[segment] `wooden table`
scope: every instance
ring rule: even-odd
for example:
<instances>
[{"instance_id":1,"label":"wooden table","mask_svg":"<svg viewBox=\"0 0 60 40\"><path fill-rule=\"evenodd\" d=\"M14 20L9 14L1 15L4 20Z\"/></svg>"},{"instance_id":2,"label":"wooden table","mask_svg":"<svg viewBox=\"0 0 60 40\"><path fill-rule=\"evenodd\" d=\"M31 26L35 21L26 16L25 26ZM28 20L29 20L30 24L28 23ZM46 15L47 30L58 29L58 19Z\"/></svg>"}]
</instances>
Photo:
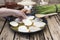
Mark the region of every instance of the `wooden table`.
<instances>
[{"instance_id":1,"label":"wooden table","mask_svg":"<svg viewBox=\"0 0 60 40\"><path fill-rule=\"evenodd\" d=\"M46 27L45 28L45 29L39 32L31 34L24 34L13 32L9 27L9 26L4 19L0 18L0 40L60 40L60 14L59 14L49 17L46 18L47 22L48 22ZM60 3L60 0L51 0L48 2L52 4L53 3ZM47 0L47 1L48 1L49 0ZM3 25L4 25L4 26L3 27Z\"/></svg>"},{"instance_id":2,"label":"wooden table","mask_svg":"<svg viewBox=\"0 0 60 40\"><path fill-rule=\"evenodd\" d=\"M39 32L31 34L23 34L14 32L10 29L8 24L6 23L5 25L4 22L5 22L2 18L0 21L0 40L60 40L60 14L59 14L49 17L46 18L48 23L47 24L46 28L43 30ZM4 23L4 27L3 25Z\"/></svg>"}]
</instances>

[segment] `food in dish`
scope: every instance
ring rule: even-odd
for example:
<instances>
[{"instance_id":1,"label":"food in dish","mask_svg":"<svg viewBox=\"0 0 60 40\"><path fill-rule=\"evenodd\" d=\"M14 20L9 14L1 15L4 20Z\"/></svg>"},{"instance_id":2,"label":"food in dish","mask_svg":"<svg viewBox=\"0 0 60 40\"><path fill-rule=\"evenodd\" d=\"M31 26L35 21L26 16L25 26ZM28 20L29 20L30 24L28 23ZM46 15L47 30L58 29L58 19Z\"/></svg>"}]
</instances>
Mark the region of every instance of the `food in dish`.
<instances>
[{"instance_id":1,"label":"food in dish","mask_svg":"<svg viewBox=\"0 0 60 40\"><path fill-rule=\"evenodd\" d=\"M41 30L41 29L37 27L32 26L30 27L29 28L30 33L31 32L35 32L36 31Z\"/></svg>"},{"instance_id":2,"label":"food in dish","mask_svg":"<svg viewBox=\"0 0 60 40\"><path fill-rule=\"evenodd\" d=\"M29 26L33 25L32 24L32 21L28 19L24 19L22 20L24 24L24 25Z\"/></svg>"},{"instance_id":3,"label":"food in dish","mask_svg":"<svg viewBox=\"0 0 60 40\"><path fill-rule=\"evenodd\" d=\"M14 20L18 23L22 23L23 22L19 19L21 18L17 18Z\"/></svg>"},{"instance_id":4,"label":"food in dish","mask_svg":"<svg viewBox=\"0 0 60 40\"><path fill-rule=\"evenodd\" d=\"M26 26L22 25L24 26L19 26L18 29L18 31L23 32L29 32L29 31Z\"/></svg>"},{"instance_id":5,"label":"food in dish","mask_svg":"<svg viewBox=\"0 0 60 40\"><path fill-rule=\"evenodd\" d=\"M46 24L43 22L42 21L42 20L38 18L34 18L34 16L30 16L25 19L21 19L23 20L21 22L19 18L14 19L16 20L11 22L10 21L10 25L11 25L14 27L12 28L16 27L14 28L18 30L15 31L24 32L35 32L43 29ZM15 29L13 29L13 30L14 30Z\"/></svg>"},{"instance_id":6,"label":"food in dish","mask_svg":"<svg viewBox=\"0 0 60 40\"><path fill-rule=\"evenodd\" d=\"M27 19L33 20L34 18L34 16L27 16Z\"/></svg>"},{"instance_id":7,"label":"food in dish","mask_svg":"<svg viewBox=\"0 0 60 40\"><path fill-rule=\"evenodd\" d=\"M34 25L36 27L44 27L46 24L45 23L40 21L41 22L34 22L33 26Z\"/></svg>"},{"instance_id":8,"label":"food in dish","mask_svg":"<svg viewBox=\"0 0 60 40\"><path fill-rule=\"evenodd\" d=\"M10 24L11 26L16 27L18 26L18 23L14 21L11 21Z\"/></svg>"}]
</instances>

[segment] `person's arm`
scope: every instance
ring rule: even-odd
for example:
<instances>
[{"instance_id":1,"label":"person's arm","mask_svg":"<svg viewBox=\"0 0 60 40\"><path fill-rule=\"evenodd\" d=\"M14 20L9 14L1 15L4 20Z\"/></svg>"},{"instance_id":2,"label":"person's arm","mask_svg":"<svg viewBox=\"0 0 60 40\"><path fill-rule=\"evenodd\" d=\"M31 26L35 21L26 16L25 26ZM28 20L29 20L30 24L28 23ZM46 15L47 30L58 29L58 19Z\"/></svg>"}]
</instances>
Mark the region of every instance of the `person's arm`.
<instances>
[{"instance_id":1,"label":"person's arm","mask_svg":"<svg viewBox=\"0 0 60 40\"><path fill-rule=\"evenodd\" d=\"M20 10L9 9L5 8L0 8L0 18L2 16L3 17L12 15L13 16L20 17L21 15L24 19L26 17L25 13L20 11Z\"/></svg>"}]
</instances>

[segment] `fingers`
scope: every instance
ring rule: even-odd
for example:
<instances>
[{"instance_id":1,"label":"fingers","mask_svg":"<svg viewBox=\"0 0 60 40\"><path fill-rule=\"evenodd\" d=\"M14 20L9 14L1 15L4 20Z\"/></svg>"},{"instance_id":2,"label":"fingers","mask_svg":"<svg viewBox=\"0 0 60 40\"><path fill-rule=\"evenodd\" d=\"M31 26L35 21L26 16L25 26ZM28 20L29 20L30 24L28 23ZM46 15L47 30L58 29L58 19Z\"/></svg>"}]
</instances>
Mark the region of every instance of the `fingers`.
<instances>
[{"instance_id":1,"label":"fingers","mask_svg":"<svg viewBox=\"0 0 60 40\"><path fill-rule=\"evenodd\" d=\"M25 13L24 12L24 11L17 10L13 12L16 13L12 15L16 17L21 17L26 18L27 17Z\"/></svg>"},{"instance_id":2,"label":"fingers","mask_svg":"<svg viewBox=\"0 0 60 40\"><path fill-rule=\"evenodd\" d=\"M21 13L21 16L25 19L27 17L25 13Z\"/></svg>"},{"instance_id":3,"label":"fingers","mask_svg":"<svg viewBox=\"0 0 60 40\"><path fill-rule=\"evenodd\" d=\"M20 10L17 14L16 12L16 17L22 18L21 17L25 19L27 17L25 13L21 11Z\"/></svg>"}]
</instances>

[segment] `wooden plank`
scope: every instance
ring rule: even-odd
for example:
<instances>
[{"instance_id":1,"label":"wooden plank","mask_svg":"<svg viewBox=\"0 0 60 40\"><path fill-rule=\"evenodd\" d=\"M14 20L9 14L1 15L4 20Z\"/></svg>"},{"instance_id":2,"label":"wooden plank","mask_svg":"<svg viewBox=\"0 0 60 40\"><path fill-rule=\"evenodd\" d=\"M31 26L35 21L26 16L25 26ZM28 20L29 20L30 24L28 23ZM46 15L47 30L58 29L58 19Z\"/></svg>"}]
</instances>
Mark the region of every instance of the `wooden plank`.
<instances>
[{"instance_id":1,"label":"wooden plank","mask_svg":"<svg viewBox=\"0 0 60 40\"><path fill-rule=\"evenodd\" d=\"M5 21L3 17L2 19L0 16L0 35L3 29L3 25Z\"/></svg>"},{"instance_id":2,"label":"wooden plank","mask_svg":"<svg viewBox=\"0 0 60 40\"><path fill-rule=\"evenodd\" d=\"M60 12L57 17L58 17L59 21L60 19Z\"/></svg>"},{"instance_id":3,"label":"wooden plank","mask_svg":"<svg viewBox=\"0 0 60 40\"><path fill-rule=\"evenodd\" d=\"M34 34L30 34L30 37L29 35L30 40L34 40Z\"/></svg>"},{"instance_id":4,"label":"wooden plank","mask_svg":"<svg viewBox=\"0 0 60 40\"><path fill-rule=\"evenodd\" d=\"M49 4L56 4L60 2L57 0L49 0Z\"/></svg>"},{"instance_id":5,"label":"wooden plank","mask_svg":"<svg viewBox=\"0 0 60 40\"><path fill-rule=\"evenodd\" d=\"M44 38L43 31L41 31L30 35L30 40L46 40Z\"/></svg>"},{"instance_id":6,"label":"wooden plank","mask_svg":"<svg viewBox=\"0 0 60 40\"><path fill-rule=\"evenodd\" d=\"M10 29L7 24L7 22L0 36L0 40L13 40L14 36L14 32L10 30Z\"/></svg>"},{"instance_id":7,"label":"wooden plank","mask_svg":"<svg viewBox=\"0 0 60 40\"><path fill-rule=\"evenodd\" d=\"M58 0L59 2L60 4L60 0Z\"/></svg>"},{"instance_id":8,"label":"wooden plank","mask_svg":"<svg viewBox=\"0 0 60 40\"><path fill-rule=\"evenodd\" d=\"M55 18L58 24L60 25L60 16L58 15L56 15Z\"/></svg>"},{"instance_id":9,"label":"wooden plank","mask_svg":"<svg viewBox=\"0 0 60 40\"><path fill-rule=\"evenodd\" d=\"M4 0L0 0L0 5L4 5Z\"/></svg>"},{"instance_id":10,"label":"wooden plank","mask_svg":"<svg viewBox=\"0 0 60 40\"><path fill-rule=\"evenodd\" d=\"M59 30L60 32L60 27L56 21L54 17L50 17L52 18L47 18L49 29L51 33L52 37L53 40L60 40L60 34Z\"/></svg>"},{"instance_id":11,"label":"wooden plank","mask_svg":"<svg viewBox=\"0 0 60 40\"><path fill-rule=\"evenodd\" d=\"M15 0L16 3L19 2L23 1L21 0Z\"/></svg>"},{"instance_id":12,"label":"wooden plank","mask_svg":"<svg viewBox=\"0 0 60 40\"><path fill-rule=\"evenodd\" d=\"M57 22L55 17L52 17L51 19L53 23L57 28L59 32L60 29L60 26ZM55 22L53 22L53 21L54 21ZM59 22L60 22L60 21L59 20Z\"/></svg>"},{"instance_id":13,"label":"wooden plank","mask_svg":"<svg viewBox=\"0 0 60 40\"><path fill-rule=\"evenodd\" d=\"M14 0L5 0L5 2L14 2Z\"/></svg>"},{"instance_id":14,"label":"wooden plank","mask_svg":"<svg viewBox=\"0 0 60 40\"><path fill-rule=\"evenodd\" d=\"M24 34L16 33L14 40L44 40L43 31L41 32L31 34L27 35L29 34Z\"/></svg>"},{"instance_id":15,"label":"wooden plank","mask_svg":"<svg viewBox=\"0 0 60 40\"><path fill-rule=\"evenodd\" d=\"M36 3L40 5L40 0L34 0Z\"/></svg>"},{"instance_id":16,"label":"wooden plank","mask_svg":"<svg viewBox=\"0 0 60 40\"><path fill-rule=\"evenodd\" d=\"M29 35L27 34L16 33L15 36L14 40L29 40Z\"/></svg>"},{"instance_id":17,"label":"wooden plank","mask_svg":"<svg viewBox=\"0 0 60 40\"><path fill-rule=\"evenodd\" d=\"M45 2L49 2L49 0L44 0Z\"/></svg>"},{"instance_id":18,"label":"wooden plank","mask_svg":"<svg viewBox=\"0 0 60 40\"><path fill-rule=\"evenodd\" d=\"M40 31L40 34L38 31L38 33L34 35L34 40L36 37L36 40L45 40L44 36L43 31Z\"/></svg>"},{"instance_id":19,"label":"wooden plank","mask_svg":"<svg viewBox=\"0 0 60 40\"><path fill-rule=\"evenodd\" d=\"M47 25L44 31L44 34L45 40L52 40L52 38L50 34L50 30L49 29Z\"/></svg>"}]
</instances>

